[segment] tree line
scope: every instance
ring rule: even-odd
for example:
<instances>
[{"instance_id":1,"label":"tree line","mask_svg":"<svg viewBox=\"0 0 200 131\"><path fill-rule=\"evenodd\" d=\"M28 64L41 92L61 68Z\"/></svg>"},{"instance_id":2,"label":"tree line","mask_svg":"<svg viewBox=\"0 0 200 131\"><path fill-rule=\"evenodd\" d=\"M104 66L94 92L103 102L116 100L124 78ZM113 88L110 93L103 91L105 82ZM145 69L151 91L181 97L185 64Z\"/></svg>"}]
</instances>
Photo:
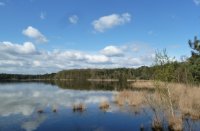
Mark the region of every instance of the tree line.
<instances>
[{"instance_id":1,"label":"tree line","mask_svg":"<svg viewBox=\"0 0 200 131\"><path fill-rule=\"evenodd\" d=\"M185 61L179 62L171 59L168 55L166 50L156 52L155 60L155 64L149 67L147 66L142 66L138 68L126 68L104 69L79 69L65 70L55 73L39 75L32 75L12 74L0 74L0 80L64 80L62 79L71 80L75 80L80 81L78 80L97 79L117 79L120 81L126 81L127 79L131 79L135 80L139 79L146 80L151 80L158 79L162 81L174 82L187 83L199 83L200 81L200 40L195 37L194 36L194 41L190 40L189 39L188 44L191 49L191 57L187 58Z\"/></svg>"}]
</instances>

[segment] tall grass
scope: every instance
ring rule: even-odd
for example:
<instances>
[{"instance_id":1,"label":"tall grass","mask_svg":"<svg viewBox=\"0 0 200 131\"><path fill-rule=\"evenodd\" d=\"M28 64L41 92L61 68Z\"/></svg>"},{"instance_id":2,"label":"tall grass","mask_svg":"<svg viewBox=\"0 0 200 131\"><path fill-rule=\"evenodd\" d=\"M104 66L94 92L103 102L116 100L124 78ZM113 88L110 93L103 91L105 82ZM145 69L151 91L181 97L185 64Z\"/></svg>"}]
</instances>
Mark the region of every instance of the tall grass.
<instances>
[{"instance_id":1,"label":"tall grass","mask_svg":"<svg viewBox=\"0 0 200 131\"><path fill-rule=\"evenodd\" d=\"M102 101L99 106L100 109L104 111L107 111L108 110L110 106L108 102L109 101Z\"/></svg>"},{"instance_id":2,"label":"tall grass","mask_svg":"<svg viewBox=\"0 0 200 131\"><path fill-rule=\"evenodd\" d=\"M131 106L139 106L144 104L145 103L144 92L134 91L125 90L120 92L119 91L119 95L118 93L116 97L115 95L115 100L118 105L123 106L125 104L127 104Z\"/></svg>"},{"instance_id":3,"label":"tall grass","mask_svg":"<svg viewBox=\"0 0 200 131\"><path fill-rule=\"evenodd\" d=\"M178 131L183 129L183 120L185 116L189 117L193 119L200 119L200 87L196 86L193 86L184 84L170 83L155 81L149 81L147 85L142 84L138 84L138 85L142 85L142 87L146 87L150 86L150 88L154 88L156 90L152 93L153 92L141 91L136 91L126 90L119 92L117 96L114 98L116 98L116 102L121 106L125 104L125 103L131 106L138 106L145 105L149 106L152 110L154 114L153 122L152 123L153 129L161 129L163 121L167 119L168 125L170 130L173 130ZM154 85L154 87L151 86Z\"/></svg>"},{"instance_id":4,"label":"tall grass","mask_svg":"<svg viewBox=\"0 0 200 131\"><path fill-rule=\"evenodd\" d=\"M154 88L154 84L153 81L147 80L137 80L133 82L132 85L133 88L150 88L148 89L153 88Z\"/></svg>"},{"instance_id":5,"label":"tall grass","mask_svg":"<svg viewBox=\"0 0 200 131\"><path fill-rule=\"evenodd\" d=\"M82 103L77 103L79 104L74 104L73 107L73 111L76 112L83 112L86 108L86 106Z\"/></svg>"}]
</instances>

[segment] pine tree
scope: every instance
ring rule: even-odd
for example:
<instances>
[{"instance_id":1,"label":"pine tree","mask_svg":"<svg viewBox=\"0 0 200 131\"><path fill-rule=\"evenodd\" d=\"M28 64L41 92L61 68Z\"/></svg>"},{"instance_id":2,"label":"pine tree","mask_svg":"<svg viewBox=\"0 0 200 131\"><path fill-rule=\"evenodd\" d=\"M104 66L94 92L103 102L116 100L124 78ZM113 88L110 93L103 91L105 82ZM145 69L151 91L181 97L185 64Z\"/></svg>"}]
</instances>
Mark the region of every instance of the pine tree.
<instances>
[{"instance_id":1,"label":"pine tree","mask_svg":"<svg viewBox=\"0 0 200 131\"><path fill-rule=\"evenodd\" d=\"M193 77L196 82L200 82L200 39L199 41L195 35L193 43L190 39L188 42L189 45L191 49L192 49L191 54L192 55L189 60L190 64L191 64L190 69Z\"/></svg>"}]
</instances>

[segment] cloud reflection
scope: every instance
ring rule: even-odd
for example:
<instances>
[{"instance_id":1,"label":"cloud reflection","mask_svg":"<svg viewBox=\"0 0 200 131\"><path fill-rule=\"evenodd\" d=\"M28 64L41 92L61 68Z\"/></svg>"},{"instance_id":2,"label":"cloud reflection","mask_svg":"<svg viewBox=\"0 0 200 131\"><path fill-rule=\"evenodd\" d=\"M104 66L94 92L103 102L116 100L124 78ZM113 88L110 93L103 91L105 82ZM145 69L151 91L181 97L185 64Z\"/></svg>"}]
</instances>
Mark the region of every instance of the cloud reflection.
<instances>
[{"instance_id":1,"label":"cloud reflection","mask_svg":"<svg viewBox=\"0 0 200 131\"><path fill-rule=\"evenodd\" d=\"M20 114L25 116L29 116L39 109L44 109L48 107L52 108L59 107L71 107L75 103L83 103L87 105L92 104L98 104L102 101L106 100L111 101L113 96L115 92L109 91L91 91L69 90L62 90L56 87L49 85L35 83L23 84L18 84L14 84L4 85L0 84L0 116L7 116L11 115Z\"/></svg>"},{"instance_id":2,"label":"cloud reflection","mask_svg":"<svg viewBox=\"0 0 200 131\"><path fill-rule=\"evenodd\" d=\"M27 131L31 131L36 130L43 121L45 121L46 117L44 114L41 114L39 115L34 119L23 123L21 127L21 128L26 130Z\"/></svg>"}]
</instances>

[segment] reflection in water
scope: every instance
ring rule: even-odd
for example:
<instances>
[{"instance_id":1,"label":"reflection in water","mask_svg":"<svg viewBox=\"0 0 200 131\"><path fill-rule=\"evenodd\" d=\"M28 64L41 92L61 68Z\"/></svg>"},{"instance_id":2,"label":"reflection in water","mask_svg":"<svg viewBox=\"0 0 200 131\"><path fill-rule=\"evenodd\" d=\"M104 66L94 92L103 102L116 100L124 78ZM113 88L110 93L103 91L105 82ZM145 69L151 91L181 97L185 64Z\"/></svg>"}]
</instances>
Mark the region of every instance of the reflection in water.
<instances>
[{"instance_id":1,"label":"reflection in water","mask_svg":"<svg viewBox=\"0 0 200 131\"><path fill-rule=\"evenodd\" d=\"M23 123L22 124L21 128L26 130L27 131L31 131L36 130L39 126L46 118L47 117L43 114L40 114L35 117L37 118L32 118L32 119Z\"/></svg>"},{"instance_id":2,"label":"reflection in water","mask_svg":"<svg viewBox=\"0 0 200 131\"><path fill-rule=\"evenodd\" d=\"M131 87L131 82L126 82L110 81L95 81L79 80L72 80L67 81L63 80L64 81L60 80L62 81L56 80L58 81L46 81L44 82L48 84L51 83L53 85L57 85L59 87L63 89L68 89L89 90L118 90L127 89Z\"/></svg>"},{"instance_id":3,"label":"reflection in water","mask_svg":"<svg viewBox=\"0 0 200 131\"><path fill-rule=\"evenodd\" d=\"M47 107L53 108L60 107L69 107L71 108L73 104L78 103L93 104L97 104L103 100L107 100L111 101L114 93L116 92L111 91L92 91L68 90L61 90L55 87L55 86L40 84L42 83L34 83L24 84L20 83L22 84L16 84L4 85L4 87L0 87L0 115L3 116L7 116L17 114L21 114L25 116L28 116L32 114L35 110L39 110L44 109Z\"/></svg>"},{"instance_id":4,"label":"reflection in water","mask_svg":"<svg viewBox=\"0 0 200 131\"><path fill-rule=\"evenodd\" d=\"M13 83L9 84L3 83L5 84L0 84L0 121L4 119L5 118L12 118L12 116L20 115L25 118L29 118L23 122L22 123L21 128L25 129L27 131L31 131L37 129L40 125L40 124L44 122L49 111L47 110L50 109L52 114L56 112L53 110L60 110L57 108L64 109L68 109L66 108L72 109L72 105L79 103L83 103L87 106L94 104L98 104L102 101L112 101L113 99L113 94L117 93L116 92L110 91L94 91L90 90L90 91L85 90L79 91L81 90L73 90L69 89L63 90L51 85L40 83ZM12 125L7 124L1 125L0 123L0 129L9 127L10 125L12 128ZM42 110L43 113L38 113L39 110ZM7 127L3 127L6 126L7 125Z\"/></svg>"},{"instance_id":5,"label":"reflection in water","mask_svg":"<svg viewBox=\"0 0 200 131\"><path fill-rule=\"evenodd\" d=\"M138 109L135 107L126 107L128 106L118 107L114 102L117 91L110 91L112 88L117 90L122 87L116 82L87 82L85 83L80 81L78 82L55 81L50 84L46 83L29 82L13 83L6 83L0 84L0 130L4 131L21 130L31 131L36 130L51 130L110 130L139 130L142 123L145 128L149 130L151 125L152 115L151 111L147 108L143 109ZM79 103L83 103L86 108L85 112L73 112L73 105L81 104ZM106 107L109 103L109 108L105 111L100 110L99 108L100 103ZM197 125L195 129L199 129L199 123ZM38 113L39 110L42 113ZM59 85L59 89L57 85Z\"/></svg>"}]
</instances>

